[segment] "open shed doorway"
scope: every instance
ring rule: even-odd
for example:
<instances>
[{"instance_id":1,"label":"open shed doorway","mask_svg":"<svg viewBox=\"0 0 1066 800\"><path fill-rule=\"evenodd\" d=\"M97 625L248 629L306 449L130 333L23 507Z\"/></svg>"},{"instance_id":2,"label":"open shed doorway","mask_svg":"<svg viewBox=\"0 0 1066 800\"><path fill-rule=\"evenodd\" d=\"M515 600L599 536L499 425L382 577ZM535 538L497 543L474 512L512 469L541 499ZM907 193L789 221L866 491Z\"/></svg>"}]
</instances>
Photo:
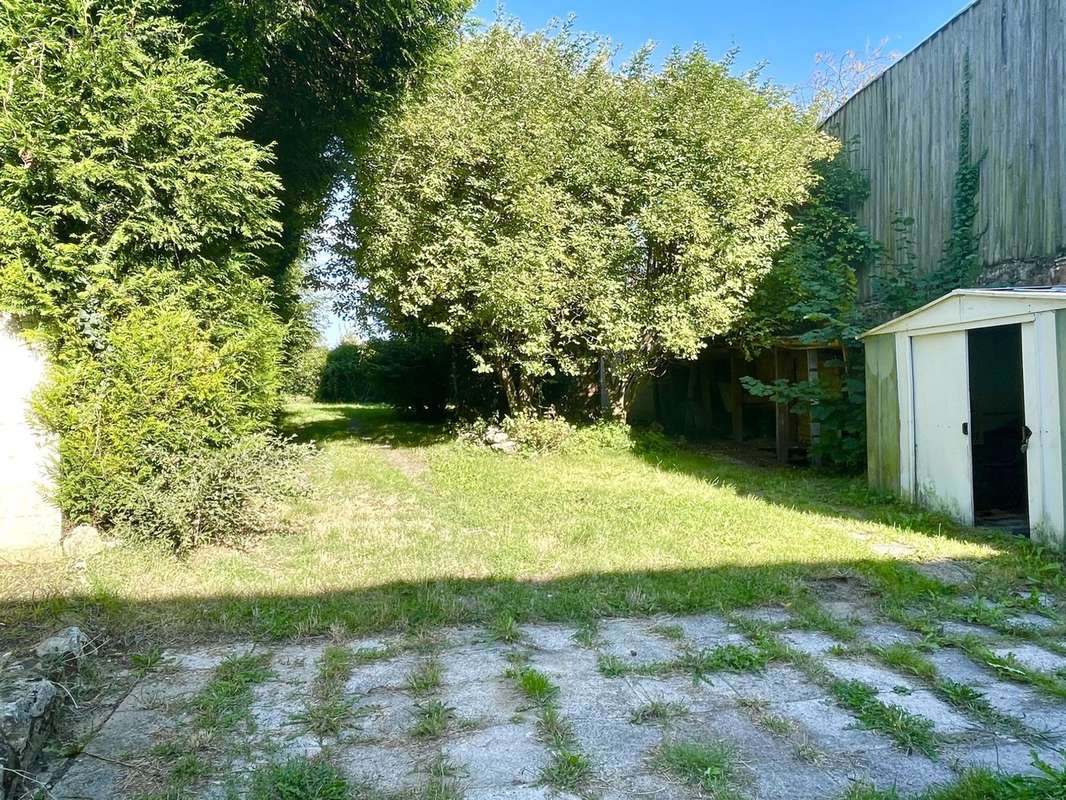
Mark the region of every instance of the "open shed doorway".
<instances>
[{"instance_id":1,"label":"open shed doorway","mask_svg":"<svg viewBox=\"0 0 1066 800\"><path fill-rule=\"evenodd\" d=\"M968 330L968 348L972 469L975 524L998 527L1025 534L1029 531L1027 471L1025 450L1030 430L1025 426L1021 324L1010 324Z\"/></svg>"}]
</instances>

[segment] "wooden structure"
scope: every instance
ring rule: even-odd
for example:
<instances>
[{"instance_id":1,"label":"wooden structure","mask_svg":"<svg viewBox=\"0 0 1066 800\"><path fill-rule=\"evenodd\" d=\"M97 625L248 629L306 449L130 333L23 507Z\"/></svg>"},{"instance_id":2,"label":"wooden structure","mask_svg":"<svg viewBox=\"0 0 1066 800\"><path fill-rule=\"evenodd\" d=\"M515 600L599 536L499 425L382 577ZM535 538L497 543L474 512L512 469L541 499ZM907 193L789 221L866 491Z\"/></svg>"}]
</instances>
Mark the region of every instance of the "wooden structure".
<instances>
[{"instance_id":1,"label":"wooden structure","mask_svg":"<svg viewBox=\"0 0 1066 800\"><path fill-rule=\"evenodd\" d=\"M812 424L808 414L792 412L768 399L751 395L742 385L741 378L750 375L768 384L780 378L792 381L818 380L839 381L839 349L805 345L795 339L782 339L753 359L749 359L737 348L713 344L705 348L696 360L674 362L659 376L646 382L637 393L630 414L630 421L639 424L659 424L668 434L684 436L692 440L730 439L772 452L781 463L807 460L809 445L818 438L817 424Z\"/></svg>"},{"instance_id":2,"label":"wooden structure","mask_svg":"<svg viewBox=\"0 0 1066 800\"><path fill-rule=\"evenodd\" d=\"M981 231L980 254L984 268L980 285L1032 285L1064 282L1066 264L1066 186L1066 0L977 0L852 98L826 121L823 128L849 145L849 163L869 177L871 194L859 211L859 222L879 241L892 246L894 221L900 216L914 218L911 234L919 267L927 270L937 264L949 233L959 137L964 60L970 61L971 144L975 157L982 157L977 227ZM869 291L869 275L860 276L861 291Z\"/></svg>"},{"instance_id":3,"label":"wooden structure","mask_svg":"<svg viewBox=\"0 0 1066 800\"><path fill-rule=\"evenodd\" d=\"M1048 289L959 290L865 333L867 378L868 474L870 485L945 512L965 524L994 525L1028 533L1045 544L1062 550L1066 531L1066 373L1060 367L1066 357L1066 286Z\"/></svg>"}]
</instances>

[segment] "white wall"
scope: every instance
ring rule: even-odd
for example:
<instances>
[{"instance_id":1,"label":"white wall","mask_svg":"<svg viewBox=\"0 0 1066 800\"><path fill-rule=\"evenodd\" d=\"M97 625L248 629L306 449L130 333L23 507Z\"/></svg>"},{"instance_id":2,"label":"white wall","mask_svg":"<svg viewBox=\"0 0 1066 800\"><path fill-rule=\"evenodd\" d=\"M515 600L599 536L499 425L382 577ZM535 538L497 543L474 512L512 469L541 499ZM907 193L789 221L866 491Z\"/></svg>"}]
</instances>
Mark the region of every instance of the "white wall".
<instances>
[{"instance_id":1,"label":"white wall","mask_svg":"<svg viewBox=\"0 0 1066 800\"><path fill-rule=\"evenodd\" d=\"M0 549L22 549L57 544L61 534L61 514L45 498L49 484L47 470L55 456L54 444L32 428L28 419L30 395L44 376L45 364L43 356L17 335L4 315L0 315Z\"/></svg>"}]
</instances>

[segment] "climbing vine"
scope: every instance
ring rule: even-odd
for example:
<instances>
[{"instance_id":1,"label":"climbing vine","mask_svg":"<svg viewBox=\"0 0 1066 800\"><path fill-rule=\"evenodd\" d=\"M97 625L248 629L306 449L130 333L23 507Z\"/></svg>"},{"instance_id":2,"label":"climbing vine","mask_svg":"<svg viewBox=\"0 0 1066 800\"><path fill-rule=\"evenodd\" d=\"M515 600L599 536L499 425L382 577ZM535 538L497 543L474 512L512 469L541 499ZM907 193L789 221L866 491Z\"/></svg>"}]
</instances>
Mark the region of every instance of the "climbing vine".
<instances>
[{"instance_id":1,"label":"climbing vine","mask_svg":"<svg viewBox=\"0 0 1066 800\"><path fill-rule=\"evenodd\" d=\"M979 248L983 232L976 229L981 170L984 155L974 158L972 141L971 90L971 72L969 56L965 55L962 66L961 107L959 120L957 164L951 203L950 228L941 257L933 271L924 271L917 260L910 235L914 219L897 216L893 228L893 261L882 266L881 275L873 279L873 297L868 307L868 317L876 321L887 319L914 309L955 289L974 285L979 278L981 266Z\"/></svg>"},{"instance_id":2,"label":"climbing vine","mask_svg":"<svg viewBox=\"0 0 1066 800\"><path fill-rule=\"evenodd\" d=\"M805 206L794 213L791 242L778 257L774 270L752 302L754 329L773 336L794 335L805 343L839 347L839 382L778 380L768 384L753 378L741 379L748 391L794 410L804 410L820 427L820 440L812 445L812 453L828 466L849 470L859 469L865 461L865 380L862 347L856 336L866 328L914 309L954 289L974 285L980 274L979 244L983 232L976 229L982 156L975 158L972 145L971 72L968 55L963 59L957 166L952 197L950 230L940 259L932 272L921 269L912 239L913 218L896 216L890 248L869 240L852 213L867 197L866 179L849 169L841 157L824 165L822 183ZM880 258L880 269L872 281L872 298L864 304L855 303L855 270ZM793 298L792 302L775 308L774 295Z\"/></svg>"}]
</instances>

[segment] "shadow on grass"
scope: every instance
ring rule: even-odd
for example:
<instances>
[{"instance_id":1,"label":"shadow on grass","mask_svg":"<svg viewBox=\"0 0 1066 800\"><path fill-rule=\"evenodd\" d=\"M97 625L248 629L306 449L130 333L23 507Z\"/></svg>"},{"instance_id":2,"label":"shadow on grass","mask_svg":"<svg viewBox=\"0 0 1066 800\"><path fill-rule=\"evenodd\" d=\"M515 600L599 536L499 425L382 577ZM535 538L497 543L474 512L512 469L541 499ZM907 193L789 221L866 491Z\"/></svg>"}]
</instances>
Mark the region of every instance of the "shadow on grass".
<instances>
[{"instance_id":1,"label":"shadow on grass","mask_svg":"<svg viewBox=\"0 0 1066 800\"><path fill-rule=\"evenodd\" d=\"M314 404L289 408L282 415L282 430L299 440L321 442L353 439L389 445L397 448L420 447L445 441L449 438L443 424L404 418L389 406L373 404Z\"/></svg>"},{"instance_id":2,"label":"shadow on grass","mask_svg":"<svg viewBox=\"0 0 1066 800\"><path fill-rule=\"evenodd\" d=\"M778 560L767 564L588 572L534 579L470 577L428 565L426 581L390 581L384 573L376 585L345 585L345 575L329 564L329 551L317 553L322 567L304 587L280 586L270 591L270 571L282 567L279 563L259 564L253 546L232 589L196 592L200 577L175 564L173 582L159 591L123 582L141 560L160 557L134 549L115 553L125 565L106 565L89 578L62 562L35 571L0 568L0 583L12 587L0 601L0 640L30 640L65 624L77 623L129 650L136 641L165 642L180 639L276 639L323 634L340 629L352 636L388 630L495 622L503 616L519 621L579 622L610 616L695 613L770 604L802 603L812 580L831 585L842 576L858 576L874 597L898 607L929 608L961 591L920 573L906 557L846 559L828 553L819 561ZM956 562L983 577L976 590L1006 602L1019 603L1017 592L1062 590L1062 564L1023 541L997 533L958 528L942 517L866 491L862 481L809 471L751 466L711 453L694 452L636 433L632 450L657 469L684 474L779 506L855 520L857 531L863 522L887 523L905 530L994 545L988 557ZM298 406L286 416L286 429L303 440L330 441L352 439L405 447L421 447L448 439L443 426L401 420L388 407L361 405ZM298 542L296 549L314 554L314 541ZM550 461L551 468L565 471L566 457ZM265 574L263 586L250 576Z\"/></svg>"},{"instance_id":3,"label":"shadow on grass","mask_svg":"<svg viewBox=\"0 0 1066 800\"><path fill-rule=\"evenodd\" d=\"M819 563L780 563L756 567L726 566L715 568L589 573L547 580L483 579L452 577L413 582L384 582L376 586L295 594L237 591L209 596L179 595L155 599L120 597L101 590L82 589L24 601L0 601L0 640L31 642L63 624L76 624L128 650L137 642L231 639L276 640L341 632L352 635L498 622L502 617L521 622L581 623L605 617L700 613L766 605L792 605L802 601L811 585L860 585L868 587L872 603L889 596L893 602L920 604L955 594L957 589L927 578L906 564L871 560L842 560Z\"/></svg>"}]
</instances>

